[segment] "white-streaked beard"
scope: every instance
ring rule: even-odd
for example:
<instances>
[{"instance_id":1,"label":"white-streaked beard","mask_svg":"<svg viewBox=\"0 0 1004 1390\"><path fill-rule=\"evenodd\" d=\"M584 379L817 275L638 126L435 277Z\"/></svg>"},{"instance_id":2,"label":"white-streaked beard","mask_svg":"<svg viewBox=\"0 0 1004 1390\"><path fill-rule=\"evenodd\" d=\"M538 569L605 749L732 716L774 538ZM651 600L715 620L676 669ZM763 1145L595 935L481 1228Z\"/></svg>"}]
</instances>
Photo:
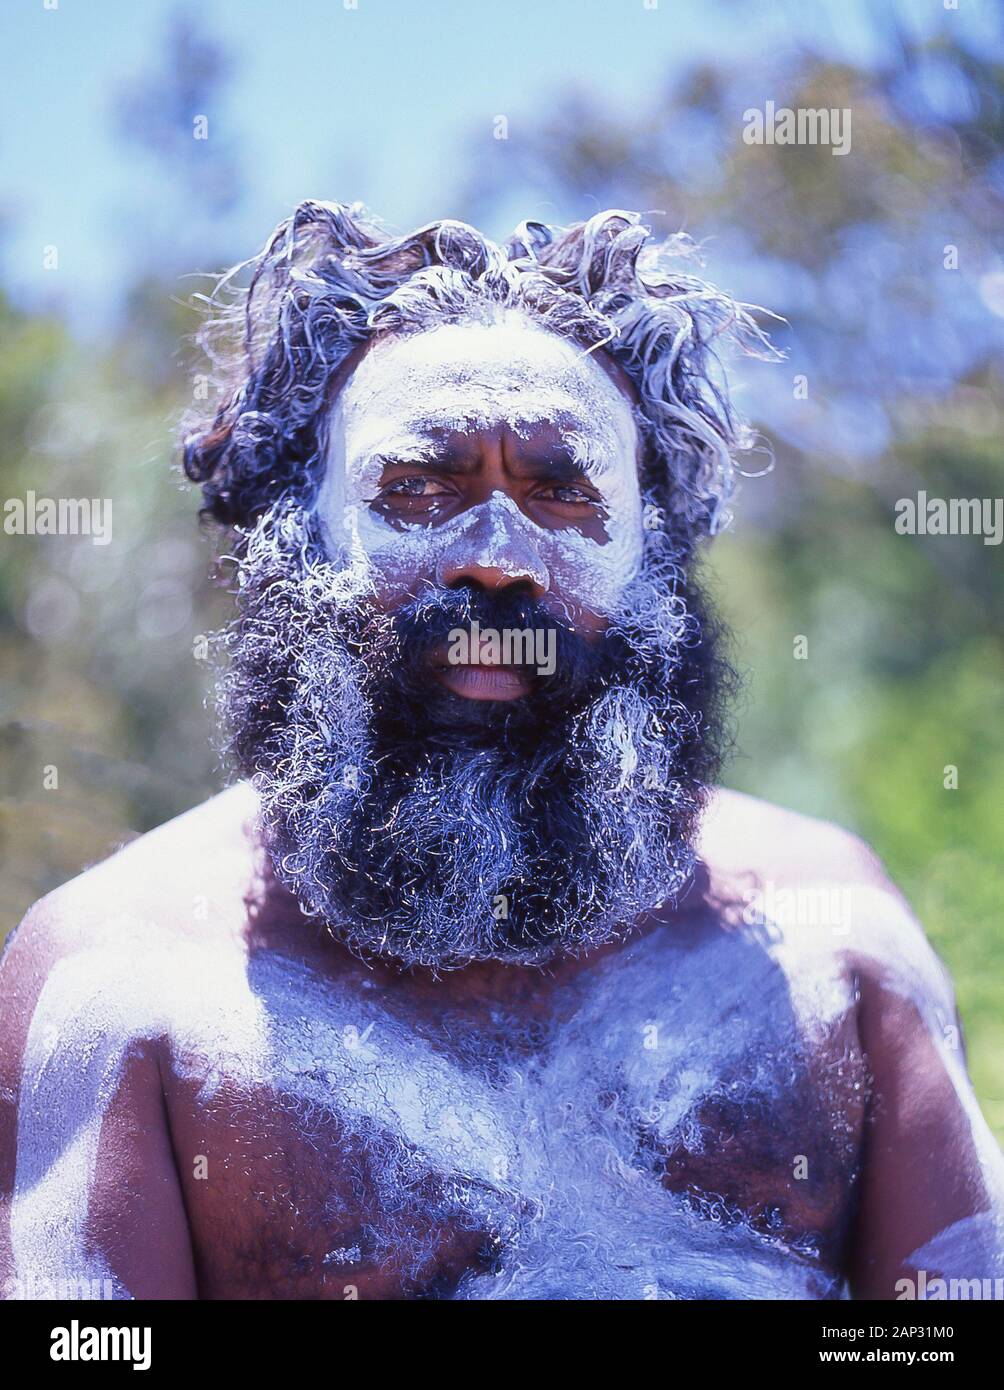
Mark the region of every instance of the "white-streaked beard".
<instances>
[{"instance_id":1,"label":"white-streaked beard","mask_svg":"<svg viewBox=\"0 0 1004 1390\"><path fill-rule=\"evenodd\" d=\"M242 551L238 618L225 636L228 664L218 691L230 752L241 774L252 778L260 796L263 833L276 873L301 906L353 951L441 971L481 960L537 965L563 953L580 953L628 933L642 913L675 900L693 872L696 822L720 759L718 702L732 675L718 654L716 627L656 536L648 536L643 568L603 638L589 643L523 594L431 589L390 615L373 605L368 575L326 558L309 514L288 502L261 518ZM449 630L475 619L484 627L555 627L558 668L519 700L474 702L444 690L433 679L427 657Z\"/></svg>"}]
</instances>

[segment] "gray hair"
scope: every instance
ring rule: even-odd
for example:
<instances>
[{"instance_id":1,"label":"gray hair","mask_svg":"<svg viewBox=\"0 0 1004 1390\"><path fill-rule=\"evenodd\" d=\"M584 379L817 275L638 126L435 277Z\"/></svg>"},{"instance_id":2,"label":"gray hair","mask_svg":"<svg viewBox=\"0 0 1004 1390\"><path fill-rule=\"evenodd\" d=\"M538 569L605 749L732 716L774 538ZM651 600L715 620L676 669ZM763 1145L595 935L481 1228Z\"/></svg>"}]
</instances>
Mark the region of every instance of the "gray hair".
<instances>
[{"instance_id":1,"label":"gray hair","mask_svg":"<svg viewBox=\"0 0 1004 1390\"><path fill-rule=\"evenodd\" d=\"M656 242L636 211L608 210L565 228L526 220L500 245L465 223L444 218L398 238L387 235L360 205L305 201L276 229L259 255L226 273L206 301L208 314L198 338L212 361L218 401L209 418L189 417L183 424L183 461L188 478L202 485L205 511L222 524L247 529L279 499L293 495L307 502L320 482L332 381L352 350L384 336L400 336L460 320L490 321L501 309L518 308L533 322L591 350L600 349L621 366L637 390L635 416L643 440L642 487L665 513L667 524L684 544L721 529L740 454L752 448L755 439L732 405L717 349L721 340L752 356L776 360L778 355L750 310L684 268L695 260L695 245L682 233ZM247 267L252 271L247 289L236 289L235 278Z\"/></svg>"}]
</instances>

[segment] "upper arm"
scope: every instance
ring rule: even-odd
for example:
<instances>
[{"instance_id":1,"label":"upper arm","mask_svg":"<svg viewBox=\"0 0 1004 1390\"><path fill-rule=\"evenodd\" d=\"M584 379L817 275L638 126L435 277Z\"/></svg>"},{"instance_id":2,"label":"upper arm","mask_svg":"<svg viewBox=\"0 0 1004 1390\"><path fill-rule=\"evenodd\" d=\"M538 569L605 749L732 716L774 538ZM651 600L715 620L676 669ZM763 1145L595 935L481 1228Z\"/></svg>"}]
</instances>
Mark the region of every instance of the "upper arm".
<instances>
[{"instance_id":1,"label":"upper arm","mask_svg":"<svg viewBox=\"0 0 1004 1390\"><path fill-rule=\"evenodd\" d=\"M985 1279L1004 1275L1004 1170L1000 1150L981 1113L967 1074L961 1030L950 981L919 927L905 909L890 899L885 922L875 924L876 948L859 952L856 970L859 983L858 1029L873 1081L863 1146L859 1193L849 1272L854 1297L887 1299L908 1296L922 1270L930 1278Z\"/></svg>"},{"instance_id":2,"label":"upper arm","mask_svg":"<svg viewBox=\"0 0 1004 1390\"><path fill-rule=\"evenodd\" d=\"M116 972L114 950L91 951L59 907L46 900L30 912L0 961L0 1280L6 1296L35 1298L61 1296L194 1297L196 1292L190 1239L165 1116L156 1037L135 1025L137 1013L130 998L131 976L124 959Z\"/></svg>"},{"instance_id":3,"label":"upper arm","mask_svg":"<svg viewBox=\"0 0 1004 1390\"><path fill-rule=\"evenodd\" d=\"M862 840L844 830L731 793L718 793L703 830L705 857L724 868L726 878L741 885L750 863L764 866L759 877L785 885L841 887L831 939L857 987L856 1028L872 1079L846 1268L854 1296L862 1298L896 1298L898 1282L925 1270L930 1277L979 1279L1004 1275L1004 1161L980 1110L967 1075L961 1029L949 976L876 856ZM814 951L822 935L815 927L803 936Z\"/></svg>"}]
</instances>

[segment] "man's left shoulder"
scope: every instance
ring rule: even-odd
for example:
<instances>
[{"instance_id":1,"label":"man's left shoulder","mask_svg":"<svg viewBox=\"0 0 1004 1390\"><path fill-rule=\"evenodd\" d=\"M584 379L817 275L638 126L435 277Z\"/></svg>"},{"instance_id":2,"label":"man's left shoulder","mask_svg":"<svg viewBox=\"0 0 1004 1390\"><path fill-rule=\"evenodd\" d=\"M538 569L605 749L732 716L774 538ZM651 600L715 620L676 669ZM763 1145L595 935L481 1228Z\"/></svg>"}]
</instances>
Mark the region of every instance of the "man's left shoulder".
<instances>
[{"instance_id":1,"label":"man's left shoulder","mask_svg":"<svg viewBox=\"0 0 1004 1390\"><path fill-rule=\"evenodd\" d=\"M730 789L716 788L712 793L701 826L701 857L718 875L736 877L750 873L779 882L792 883L814 878L844 880L895 891L877 855L864 840L842 827Z\"/></svg>"},{"instance_id":2,"label":"man's left shoulder","mask_svg":"<svg viewBox=\"0 0 1004 1390\"><path fill-rule=\"evenodd\" d=\"M840 958L857 977L897 991L908 987L947 1009L953 1006L951 980L903 894L893 882L875 851L857 835L833 823L810 817L730 789L714 790L702 826L700 850L710 876L713 891L725 898L738 896L745 902L754 894L791 946L815 952L822 950Z\"/></svg>"}]
</instances>

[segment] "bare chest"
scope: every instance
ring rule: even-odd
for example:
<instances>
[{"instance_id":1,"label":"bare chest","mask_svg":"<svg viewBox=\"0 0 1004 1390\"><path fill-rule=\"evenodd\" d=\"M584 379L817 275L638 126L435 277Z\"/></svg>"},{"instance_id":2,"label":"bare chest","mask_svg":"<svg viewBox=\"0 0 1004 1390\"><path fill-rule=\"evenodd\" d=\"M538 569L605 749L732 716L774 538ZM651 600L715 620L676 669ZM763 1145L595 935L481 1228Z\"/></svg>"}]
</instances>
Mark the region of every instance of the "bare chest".
<instances>
[{"instance_id":1,"label":"bare chest","mask_svg":"<svg viewBox=\"0 0 1004 1390\"><path fill-rule=\"evenodd\" d=\"M794 993L788 973L760 946L719 934L685 949L650 936L551 994L544 1010L463 1009L383 987L359 968L335 984L288 958L263 952L251 960L247 980L254 1027L242 1022L239 1049L202 1060L190 1040L170 1098L172 1127L204 1296L324 1298L566 1298L827 1297L837 1293L841 1241L853 1191L866 1083L845 983L824 973Z\"/></svg>"}]
</instances>

